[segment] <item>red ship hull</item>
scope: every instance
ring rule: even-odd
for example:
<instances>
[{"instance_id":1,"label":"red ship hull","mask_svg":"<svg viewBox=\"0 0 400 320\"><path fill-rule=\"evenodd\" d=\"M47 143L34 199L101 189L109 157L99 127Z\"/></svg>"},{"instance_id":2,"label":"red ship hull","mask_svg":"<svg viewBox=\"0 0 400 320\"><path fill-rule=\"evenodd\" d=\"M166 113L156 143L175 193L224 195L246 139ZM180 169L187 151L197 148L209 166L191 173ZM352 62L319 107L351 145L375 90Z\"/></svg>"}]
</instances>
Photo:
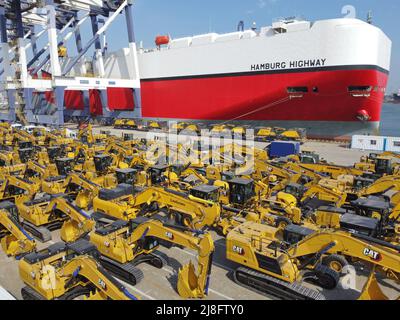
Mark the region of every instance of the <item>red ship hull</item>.
<instances>
[{"instance_id":1,"label":"red ship hull","mask_svg":"<svg viewBox=\"0 0 400 320\"><path fill-rule=\"evenodd\" d=\"M199 120L217 120L298 121L318 121L349 122L362 123L358 118L361 109L368 113L370 122L379 122L384 93L388 79L388 73L377 68L364 69L277 73L211 76L142 80L141 94L142 98L142 114L144 118L184 119ZM348 91L350 86L371 86L372 90L364 97L357 96ZM288 87L307 87L309 92L300 94L288 94Z\"/></svg>"}]
</instances>

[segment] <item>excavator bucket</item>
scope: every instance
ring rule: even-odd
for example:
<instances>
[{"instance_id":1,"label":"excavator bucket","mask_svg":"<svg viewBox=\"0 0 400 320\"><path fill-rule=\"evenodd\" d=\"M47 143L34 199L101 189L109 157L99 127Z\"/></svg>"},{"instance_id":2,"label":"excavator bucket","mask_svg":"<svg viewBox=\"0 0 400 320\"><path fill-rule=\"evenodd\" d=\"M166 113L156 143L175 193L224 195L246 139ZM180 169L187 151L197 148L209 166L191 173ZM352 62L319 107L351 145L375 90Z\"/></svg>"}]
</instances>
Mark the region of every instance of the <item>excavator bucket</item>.
<instances>
[{"instance_id":1,"label":"excavator bucket","mask_svg":"<svg viewBox=\"0 0 400 320\"><path fill-rule=\"evenodd\" d=\"M30 241L19 241L12 235L7 235L1 239L1 246L3 250L6 254L8 256L13 256L13 257L26 253L33 251L35 247L34 243Z\"/></svg>"},{"instance_id":2,"label":"excavator bucket","mask_svg":"<svg viewBox=\"0 0 400 320\"><path fill-rule=\"evenodd\" d=\"M74 224L76 223L72 222L74 221L68 220L64 222L61 229L60 234L61 239L65 242L73 242L75 241L80 237L79 230Z\"/></svg>"},{"instance_id":3,"label":"excavator bucket","mask_svg":"<svg viewBox=\"0 0 400 320\"><path fill-rule=\"evenodd\" d=\"M371 273L368 280L365 285L362 291L361 296L357 299L360 300L390 300L382 291L378 282L376 278L375 272L375 268Z\"/></svg>"},{"instance_id":4,"label":"excavator bucket","mask_svg":"<svg viewBox=\"0 0 400 320\"><path fill-rule=\"evenodd\" d=\"M14 237L10 236L6 236L1 239L1 246L3 250L6 254L8 256L15 256L15 254L18 249L18 243Z\"/></svg>"},{"instance_id":5,"label":"excavator bucket","mask_svg":"<svg viewBox=\"0 0 400 320\"><path fill-rule=\"evenodd\" d=\"M184 266L179 270L178 277L177 289L180 296L186 299L193 298L200 298L204 297L203 289L199 287L198 276L196 275L195 268L192 262L190 263Z\"/></svg>"}]
</instances>

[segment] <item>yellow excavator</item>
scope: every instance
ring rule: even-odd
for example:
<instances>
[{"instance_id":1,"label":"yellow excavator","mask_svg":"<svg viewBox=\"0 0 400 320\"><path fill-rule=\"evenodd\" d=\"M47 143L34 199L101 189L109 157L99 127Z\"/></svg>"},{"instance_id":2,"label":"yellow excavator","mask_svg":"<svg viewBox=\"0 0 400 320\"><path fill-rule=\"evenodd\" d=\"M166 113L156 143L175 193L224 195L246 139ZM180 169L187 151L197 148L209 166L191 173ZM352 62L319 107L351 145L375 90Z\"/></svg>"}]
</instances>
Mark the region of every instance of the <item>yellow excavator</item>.
<instances>
[{"instance_id":1,"label":"yellow excavator","mask_svg":"<svg viewBox=\"0 0 400 320\"><path fill-rule=\"evenodd\" d=\"M21 164L16 164L8 166L0 167L0 179L3 180L7 179L8 176L14 176L19 178L23 178L25 173L26 168L26 164L23 164L19 163Z\"/></svg>"},{"instance_id":2,"label":"yellow excavator","mask_svg":"<svg viewBox=\"0 0 400 320\"><path fill-rule=\"evenodd\" d=\"M107 135L103 134L96 134L98 135L93 134L93 129L91 124L86 125L88 126L79 129L77 138L84 144L91 145L98 144L106 140L107 139Z\"/></svg>"},{"instance_id":3,"label":"yellow excavator","mask_svg":"<svg viewBox=\"0 0 400 320\"><path fill-rule=\"evenodd\" d=\"M26 286L20 291L24 300L70 300L82 298L86 300L137 300L138 298L130 293L127 289L110 275L97 261L98 253L94 245L82 239L71 244L57 243L41 251L26 255L19 263L19 271L20 277Z\"/></svg>"},{"instance_id":4,"label":"yellow excavator","mask_svg":"<svg viewBox=\"0 0 400 320\"><path fill-rule=\"evenodd\" d=\"M150 187L135 193L132 185L121 184L114 189L102 189L99 193L93 200L93 209L96 214L102 214L120 220L129 220L141 216L154 213L160 208L164 209L181 225L189 226L195 229L201 229L206 226L215 226L219 220L221 209L219 203L215 199L201 198L197 196L191 195L174 190L158 187ZM204 185L196 188L204 188L204 194L215 194L210 192L209 188L218 189L212 186Z\"/></svg>"},{"instance_id":5,"label":"yellow excavator","mask_svg":"<svg viewBox=\"0 0 400 320\"><path fill-rule=\"evenodd\" d=\"M210 234L199 231L173 225L169 225L158 220L153 220L142 217L128 221L117 221L98 229L89 234L91 243L95 244L102 256L100 260L103 266L111 272L122 279L134 285L138 282L136 266L141 263L146 262L158 268L162 268L165 263L162 258L155 254L160 242L169 246L176 246L183 247L194 250L198 253L198 259L197 274L194 266L192 262L184 266L179 270L178 277L177 290L181 297L186 298L204 298L207 294L214 247L213 241Z\"/></svg>"},{"instance_id":6,"label":"yellow excavator","mask_svg":"<svg viewBox=\"0 0 400 320\"><path fill-rule=\"evenodd\" d=\"M8 256L18 257L33 251L36 249L36 244L33 238L24 230L20 224L10 213L10 212L2 208L0 210L0 232L1 246L3 250L6 254Z\"/></svg>"},{"instance_id":7,"label":"yellow excavator","mask_svg":"<svg viewBox=\"0 0 400 320\"><path fill-rule=\"evenodd\" d=\"M0 200L6 200L17 201L17 199L22 197L32 199L40 190L40 185L27 180L10 175L6 177L6 179L1 182L0 187Z\"/></svg>"},{"instance_id":8,"label":"yellow excavator","mask_svg":"<svg viewBox=\"0 0 400 320\"><path fill-rule=\"evenodd\" d=\"M30 148L36 145L36 139L34 136L23 130L15 128L13 128L13 143L14 145L19 147L20 148L26 148L30 147Z\"/></svg>"},{"instance_id":9,"label":"yellow excavator","mask_svg":"<svg viewBox=\"0 0 400 320\"><path fill-rule=\"evenodd\" d=\"M11 131L11 128L8 128L0 127L0 141L2 145L9 147L11 147L13 143L13 135Z\"/></svg>"},{"instance_id":10,"label":"yellow excavator","mask_svg":"<svg viewBox=\"0 0 400 320\"><path fill-rule=\"evenodd\" d=\"M23 219L24 225L28 230L32 230L32 234L37 235L39 239L44 240L48 237L43 237L43 228L50 230L61 229L60 231L61 239L66 242L72 242L90 232L94 228L95 223L91 218L89 214L76 206L62 194L52 196L48 195L40 199L26 202L21 201L17 203L19 219ZM39 226L41 229L37 230Z\"/></svg>"},{"instance_id":11,"label":"yellow excavator","mask_svg":"<svg viewBox=\"0 0 400 320\"><path fill-rule=\"evenodd\" d=\"M24 174L24 179L29 180L40 185L43 180L48 179L51 177L54 177L58 175L58 173L57 168L55 164L51 164L41 165L37 162L31 160L26 163L26 166Z\"/></svg>"},{"instance_id":12,"label":"yellow excavator","mask_svg":"<svg viewBox=\"0 0 400 320\"><path fill-rule=\"evenodd\" d=\"M138 126L134 119L116 119L114 123L114 128L117 129L129 129L134 130L138 128Z\"/></svg>"},{"instance_id":13,"label":"yellow excavator","mask_svg":"<svg viewBox=\"0 0 400 320\"><path fill-rule=\"evenodd\" d=\"M138 150L134 148L130 147L126 147L121 143L115 142L117 141L113 141L108 143L105 149L105 154L109 154L120 155L124 157L130 157L135 155L138 154Z\"/></svg>"},{"instance_id":14,"label":"yellow excavator","mask_svg":"<svg viewBox=\"0 0 400 320\"><path fill-rule=\"evenodd\" d=\"M372 195L384 194L386 192L390 190L400 192L400 176L389 176L389 175L381 178L377 180L372 184L360 190L359 189L358 196L360 197Z\"/></svg>"},{"instance_id":15,"label":"yellow excavator","mask_svg":"<svg viewBox=\"0 0 400 320\"><path fill-rule=\"evenodd\" d=\"M113 163L114 161L113 156L106 154L98 154L93 157L93 170L88 170L83 173L84 177L89 180L94 182L106 188L111 188L117 186L117 180L114 174L113 174L118 167Z\"/></svg>"},{"instance_id":16,"label":"yellow excavator","mask_svg":"<svg viewBox=\"0 0 400 320\"><path fill-rule=\"evenodd\" d=\"M15 152L11 151L2 151L0 154L0 167L6 167L16 165L20 163L18 155Z\"/></svg>"},{"instance_id":17,"label":"yellow excavator","mask_svg":"<svg viewBox=\"0 0 400 320\"><path fill-rule=\"evenodd\" d=\"M381 154L376 154L372 153L367 157L362 157L360 162L354 165L355 168L361 170L371 172L379 176L392 175L400 175L400 169L399 156L390 152L386 152Z\"/></svg>"},{"instance_id":18,"label":"yellow excavator","mask_svg":"<svg viewBox=\"0 0 400 320\"><path fill-rule=\"evenodd\" d=\"M299 165L303 168L311 170L319 174L323 174L326 175L331 178L336 179L340 176L342 175L363 176L365 175L365 171L358 169L349 167L327 164L320 163L314 164L310 164L300 163Z\"/></svg>"},{"instance_id":19,"label":"yellow excavator","mask_svg":"<svg viewBox=\"0 0 400 320\"><path fill-rule=\"evenodd\" d=\"M352 258L368 265L372 264L387 277L399 281L400 269L400 248L374 239L338 230L325 230L305 232L301 227L292 225L284 230L252 222L246 222L229 232L226 242L227 259L241 265L234 273L234 280L239 284L265 294L277 296L283 299L319 300L324 298L320 293L303 285L302 281L308 281L327 289L332 289L336 287L339 279L338 273L329 267L336 261L338 256ZM322 257L331 257L331 261L325 260L326 264L321 263Z\"/></svg>"},{"instance_id":20,"label":"yellow excavator","mask_svg":"<svg viewBox=\"0 0 400 320\"><path fill-rule=\"evenodd\" d=\"M68 195L75 203L79 208L87 210L92 206L93 199L97 196L102 187L94 182L91 181L85 178L81 175L74 173L70 173L59 188L54 188L51 193L54 194L63 193ZM48 189L52 189L50 185Z\"/></svg>"}]
</instances>

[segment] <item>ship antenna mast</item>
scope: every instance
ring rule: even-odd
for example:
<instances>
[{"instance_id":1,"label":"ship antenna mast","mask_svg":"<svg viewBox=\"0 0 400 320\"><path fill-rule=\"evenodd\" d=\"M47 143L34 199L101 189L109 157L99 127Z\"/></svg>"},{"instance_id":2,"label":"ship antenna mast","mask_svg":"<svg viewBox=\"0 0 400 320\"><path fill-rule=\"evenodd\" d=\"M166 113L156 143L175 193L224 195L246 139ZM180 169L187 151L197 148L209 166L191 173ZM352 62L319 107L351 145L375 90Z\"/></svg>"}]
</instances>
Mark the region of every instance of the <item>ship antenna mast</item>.
<instances>
[{"instance_id":1,"label":"ship antenna mast","mask_svg":"<svg viewBox=\"0 0 400 320\"><path fill-rule=\"evenodd\" d=\"M372 24L373 21L372 20L373 16L372 18L372 12L371 9L368 13L367 18L367 22L368 24Z\"/></svg>"},{"instance_id":2,"label":"ship antenna mast","mask_svg":"<svg viewBox=\"0 0 400 320\"><path fill-rule=\"evenodd\" d=\"M242 31L243 33L244 29L244 21L242 20L240 21L239 22L237 27L237 31Z\"/></svg>"}]
</instances>

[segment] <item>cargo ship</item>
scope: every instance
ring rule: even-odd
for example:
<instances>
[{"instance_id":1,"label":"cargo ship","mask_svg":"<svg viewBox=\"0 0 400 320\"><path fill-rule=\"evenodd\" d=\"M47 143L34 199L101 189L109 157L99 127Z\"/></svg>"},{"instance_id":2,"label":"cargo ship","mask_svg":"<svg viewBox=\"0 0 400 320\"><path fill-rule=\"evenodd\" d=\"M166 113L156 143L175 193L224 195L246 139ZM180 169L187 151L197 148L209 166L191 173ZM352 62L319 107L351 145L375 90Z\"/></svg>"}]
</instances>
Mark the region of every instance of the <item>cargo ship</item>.
<instances>
[{"instance_id":1,"label":"cargo ship","mask_svg":"<svg viewBox=\"0 0 400 320\"><path fill-rule=\"evenodd\" d=\"M391 41L378 27L357 19L340 18L313 22L296 19L284 19L274 22L271 26L223 34L211 33L172 40L169 36L157 37L155 49L138 48L138 62L141 81L141 113L143 118L158 120L178 120L214 123L221 121L227 123L247 123L256 126L272 126L305 128L310 137L325 138L347 138L355 134L376 134L379 129L382 107L390 69ZM125 48L111 54L105 64L106 72L109 77L128 78L131 64L130 50Z\"/></svg>"}]
</instances>

